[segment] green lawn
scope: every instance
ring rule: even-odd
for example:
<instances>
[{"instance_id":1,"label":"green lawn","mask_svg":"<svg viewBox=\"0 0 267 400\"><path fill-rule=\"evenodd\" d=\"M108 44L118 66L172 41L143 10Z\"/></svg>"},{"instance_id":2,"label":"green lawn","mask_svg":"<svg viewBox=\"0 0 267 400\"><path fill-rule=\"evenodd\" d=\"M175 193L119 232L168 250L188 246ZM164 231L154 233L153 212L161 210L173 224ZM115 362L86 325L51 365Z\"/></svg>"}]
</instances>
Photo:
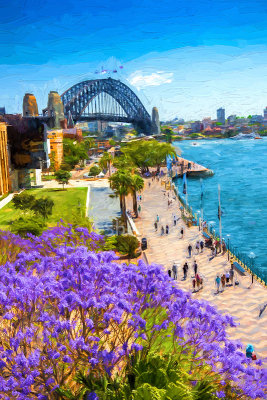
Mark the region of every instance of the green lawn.
<instances>
[{"instance_id":1,"label":"green lawn","mask_svg":"<svg viewBox=\"0 0 267 400\"><path fill-rule=\"evenodd\" d=\"M86 200L87 192L87 188L69 188L65 190L59 189L33 189L27 190L27 193L32 194L36 196L36 198L43 197L49 197L53 200L55 204L53 208L53 214L49 217L48 221L48 226L53 226L62 219L71 222L73 213L77 208L80 205L82 211L85 212ZM1 209L0 210L0 229L5 230L9 230L11 222L16 219L22 214L22 210L16 210L13 206L11 202Z\"/></svg>"}]
</instances>

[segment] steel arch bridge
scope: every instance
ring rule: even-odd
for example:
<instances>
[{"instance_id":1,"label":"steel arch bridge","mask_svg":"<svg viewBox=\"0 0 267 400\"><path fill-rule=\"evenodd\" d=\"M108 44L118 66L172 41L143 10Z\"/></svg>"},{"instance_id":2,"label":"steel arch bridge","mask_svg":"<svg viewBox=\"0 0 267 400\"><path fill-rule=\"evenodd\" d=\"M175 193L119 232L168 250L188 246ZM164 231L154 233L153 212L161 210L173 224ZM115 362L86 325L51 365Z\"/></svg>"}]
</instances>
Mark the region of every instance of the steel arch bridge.
<instances>
[{"instance_id":1,"label":"steel arch bridge","mask_svg":"<svg viewBox=\"0 0 267 400\"><path fill-rule=\"evenodd\" d=\"M115 122L121 122L130 123L134 125L136 129L150 135L152 126L151 117L139 99L131 89L120 81L110 78L106 79L88 80L79 83L66 90L61 96L64 107L64 112L67 117L71 114L73 121L92 121L97 120Z\"/></svg>"}]
</instances>

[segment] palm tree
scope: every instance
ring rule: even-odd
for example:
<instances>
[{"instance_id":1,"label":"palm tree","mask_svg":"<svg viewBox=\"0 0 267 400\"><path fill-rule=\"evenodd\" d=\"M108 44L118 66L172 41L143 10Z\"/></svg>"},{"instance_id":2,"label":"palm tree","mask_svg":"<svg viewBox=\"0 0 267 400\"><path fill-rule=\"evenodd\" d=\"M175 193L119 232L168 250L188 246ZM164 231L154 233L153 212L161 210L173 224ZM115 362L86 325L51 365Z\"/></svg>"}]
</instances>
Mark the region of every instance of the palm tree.
<instances>
[{"instance_id":1,"label":"palm tree","mask_svg":"<svg viewBox=\"0 0 267 400\"><path fill-rule=\"evenodd\" d=\"M114 189L115 195L119 196L120 202L120 206L122 214L124 221L126 221L126 197L131 191L132 179L131 175L128 170L118 170L118 171L114 173L110 178L109 176L110 186L113 191Z\"/></svg>"},{"instance_id":2,"label":"palm tree","mask_svg":"<svg viewBox=\"0 0 267 400\"><path fill-rule=\"evenodd\" d=\"M111 165L113 158L110 153L106 152L105 152L101 158L99 162L99 166L100 164L101 168L106 169L108 168L109 170L109 176L111 176Z\"/></svg>"},{"instance_id":3,"label":"palm tree","mask_svg":"<svg viewBox=\"0 0 267 400\"><path fill-rule=\"evenodd\" d=\"M131 191L133 202L133 210L136 216L138 216L137 201L137 192L143 189L144 185L144 181L142 177L136 174L132 175L131 176L132 181L131 184Z\"/></svg>"}]
</instances>

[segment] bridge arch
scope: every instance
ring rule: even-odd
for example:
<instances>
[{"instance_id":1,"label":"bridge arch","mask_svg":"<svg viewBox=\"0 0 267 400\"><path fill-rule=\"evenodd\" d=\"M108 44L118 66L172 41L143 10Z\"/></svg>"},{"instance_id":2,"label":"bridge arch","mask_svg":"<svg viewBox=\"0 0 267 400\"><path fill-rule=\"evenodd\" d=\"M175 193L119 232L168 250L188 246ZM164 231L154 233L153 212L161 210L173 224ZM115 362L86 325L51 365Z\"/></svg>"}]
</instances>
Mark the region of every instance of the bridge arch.
<instances>
[{"instance_id":1,"label":"bridge arch","mask_svg":"<svg viewBox=\"0 0 267 400\"><path fill-rule=\"evenodd\" d=\"M139 99L129 87L120 81L110 78L105 79L100 79L83 81L73 86L64 92L61 97L64 107L65 116L71 114L74 121L76 122L80 120L100 120L116 122L124 122L131 123L139 130L150 135L152 125L150 116ZM86 109L95 98L104 93L105 93L113 98L119 105L124 112L125 113L119 113L114 110L113 112L105 113L100 109L93 113L85 113Z\"/></svg>"}]
</instances>

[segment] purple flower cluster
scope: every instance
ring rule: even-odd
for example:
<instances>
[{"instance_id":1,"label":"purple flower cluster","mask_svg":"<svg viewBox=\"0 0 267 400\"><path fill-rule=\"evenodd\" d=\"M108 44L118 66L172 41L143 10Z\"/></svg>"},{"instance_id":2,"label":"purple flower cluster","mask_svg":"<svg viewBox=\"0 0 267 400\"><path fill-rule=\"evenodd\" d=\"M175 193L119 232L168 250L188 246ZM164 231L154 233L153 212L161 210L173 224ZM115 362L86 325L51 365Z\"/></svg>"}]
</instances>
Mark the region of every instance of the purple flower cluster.
<instances>
[{"instance_id":1,"label":"purple flower cluster","mask_svg":"<svg viewBox=\"0 0 267 400\"><path fill-rule=\"evenodd\" d=\"M236 325L231 317L221 315L208 302L195 300L187 293L179 289L158 265L147 265L141 261L136 265L117 264L114 252L100 252L99 247L103 239L95 233L90 233L84 228L74 228L70 225L47 230L39 237L20 238L9 233L2 233L0 239L1 248L5 244L12 253L5 252L0 270L0 399L34 400L57 399L56 388L67 388L77 371L98 376L105 374L111 375L124 368L130 356L152 345L159 336L163 342L171 337L178 352L190 356L192 368L210 364L211 373L219 374L221 381L217 397L224 397L224 382L232 382L236 391L252 398L263 397L267 378L266 370L248 360L241 349L241 345L229 340L226 333L227 327Z\"/></svg>"}]
</instances>

